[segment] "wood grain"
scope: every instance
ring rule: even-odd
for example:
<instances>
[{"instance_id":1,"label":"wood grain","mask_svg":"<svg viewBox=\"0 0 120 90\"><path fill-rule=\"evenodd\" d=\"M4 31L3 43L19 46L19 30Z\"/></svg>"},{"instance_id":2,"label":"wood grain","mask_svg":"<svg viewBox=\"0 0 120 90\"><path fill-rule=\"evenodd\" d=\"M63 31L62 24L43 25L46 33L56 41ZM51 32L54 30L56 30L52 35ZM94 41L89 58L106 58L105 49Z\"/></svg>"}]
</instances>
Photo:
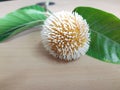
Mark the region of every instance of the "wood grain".
<instances>
[{"instance_id":1,"label":"wood grain","mask_svg":"<svg viewBox=\"0 0 120 90\"><path fill-rule=\"evenodd\" d=\"M22 33L4 43L0 43L0 90L120 90L120 65L111 64L102 62L98 60L92 58L88 56L84 56L79 59L79 60L67 63L63 62L61 62L50 56L45 50L42 45L40 41L40 30L36 31L38 30L33 28L34 32L28 34L24 33ZM119 13L120 13L119 9L120 7L120 1L118 0L68 0L52 0L57 4L49 7L53 12L62 10L66 10L71 11L77 6L90 6L102 9L110 12L113 13L119 17L120 17ZM0 5L0 17L4 16L7 13L24 6L34 4L40 2L40 0L14 0L16 1L1 2Z\"/></svg>"}]
</instances>

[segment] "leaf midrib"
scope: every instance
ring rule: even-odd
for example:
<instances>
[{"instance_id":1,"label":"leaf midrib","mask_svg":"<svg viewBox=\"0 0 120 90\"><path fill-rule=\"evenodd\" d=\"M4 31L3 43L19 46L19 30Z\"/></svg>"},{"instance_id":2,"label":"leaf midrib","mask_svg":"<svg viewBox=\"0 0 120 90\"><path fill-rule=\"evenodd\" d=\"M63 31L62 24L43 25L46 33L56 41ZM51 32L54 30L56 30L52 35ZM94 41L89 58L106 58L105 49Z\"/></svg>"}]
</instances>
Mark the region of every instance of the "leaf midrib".
<instances>
[{"instance_id":1,"label":"leaf midrib","mask_svg":"<svg viewBox=\"0 0 120 90\"><path fill-rule=\"evenodd\" d=\"M111 41L120 46L120 44L117 42L111 39L103 34L100 33L91 29L89 30L93 32L94 32L107 39Z\"/></svg>"},{"instance_id":2,"label":"leaf midrib","mask_svg":"<svg viewBox=\"0 0 120 90\"><path fill-rule=\"evenodd\" d=\"M37 20L35 21L34 21L20 25L16 27L11 28L10 30L5 32L2 34L0 34L0 36L3 36L8 33L16 30L17 27L19 30L19 26L20 28L26 26L28 24L35 23L41 21L42 23L42 20ZM44 21L44 20L43 19L43 21Z\"/></svg>"}]
</instances>

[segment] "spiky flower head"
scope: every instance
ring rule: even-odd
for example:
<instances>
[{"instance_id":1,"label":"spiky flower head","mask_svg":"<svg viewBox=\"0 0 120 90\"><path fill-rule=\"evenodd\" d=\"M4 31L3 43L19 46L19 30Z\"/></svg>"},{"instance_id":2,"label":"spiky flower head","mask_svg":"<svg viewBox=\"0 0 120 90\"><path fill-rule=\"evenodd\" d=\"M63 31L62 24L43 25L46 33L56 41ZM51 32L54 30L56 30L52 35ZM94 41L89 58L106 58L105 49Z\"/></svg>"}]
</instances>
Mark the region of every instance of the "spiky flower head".
<instances>
[{"instance_id":1,"label":"spiky flower head","mask_svg":"<svg viewBox=\"0 0 120 90\"><path fill-rule=\"evenodd\" d=\"M49 52L53 56L63 60L77 60L80 56L85 54L87 51L89 47L89 40L90 42L89 35L89 27L86 21L86 20L83 19L82 16L78 15L77 13L73 13L65 11L61 11L61 12L54 13L50 16L47 19L44 24L43 29L41 32L41 34L42 42L44 46Z\"/></svg>"}]
</instances>

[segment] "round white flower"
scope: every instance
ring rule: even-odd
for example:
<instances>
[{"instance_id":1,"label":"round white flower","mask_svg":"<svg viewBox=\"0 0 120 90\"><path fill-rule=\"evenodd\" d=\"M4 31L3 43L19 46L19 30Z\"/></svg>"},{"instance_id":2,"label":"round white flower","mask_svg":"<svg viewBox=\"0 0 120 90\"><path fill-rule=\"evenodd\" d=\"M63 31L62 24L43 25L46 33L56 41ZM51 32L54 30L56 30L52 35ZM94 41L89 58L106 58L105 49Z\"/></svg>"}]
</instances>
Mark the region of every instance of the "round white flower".
<instances>
[{"instance_id":1,"label":"round white flower","mask_svg":"<svg viewBox=\"0 0 120 90\"><path fill-rule=\"evenodd\" d=\"M65 11L63 11L61 12L53 13L52 15L48 17L44 24L43 29L41 32L41 34L42 42L44 46L49 52L53 56L63 60L74 60L78 59L81 55L83 55L88 51L90 38L89 37L89 27L86 21L86 20L83 19L82 16L78 15L77 13L73 13Z\"/></svg>"}]
</instances>

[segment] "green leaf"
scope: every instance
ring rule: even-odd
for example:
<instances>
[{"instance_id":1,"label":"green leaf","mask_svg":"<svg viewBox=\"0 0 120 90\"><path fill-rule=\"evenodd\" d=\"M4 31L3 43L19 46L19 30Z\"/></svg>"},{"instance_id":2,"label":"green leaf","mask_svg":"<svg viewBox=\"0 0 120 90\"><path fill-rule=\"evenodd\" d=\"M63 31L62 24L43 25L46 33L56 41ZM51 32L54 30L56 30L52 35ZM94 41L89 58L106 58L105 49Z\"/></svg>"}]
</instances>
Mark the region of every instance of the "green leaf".
<instances>
[{"instance_id":1,"label":"green leaf","mask_svg":"<svg viewBox=\"0 0 120 90\"><path fill-rule=\"evenodd\" d=\"M84 19L88 22L90 29L91 34L91 38L90 47L87 53L87 55L91 56L98 59L102 61L113 63L120 64L120 19L113 15L104 11L97 9L89 7L78 7L74 9L74 12L76 12L81 15L82 15Z\"/></svg>"},{"instance_id":2,"label":"green leaf","mask_svg":"<svg viewBox=\"0 0 120 90\"><path fill-rule=\"evenodd\" d=\"M47 11L43 8L37 5L33 5L31 6L26 6L28 7L21 8L13 12L8 14L4 17L0 19L0 41L3 41L14 35L16 35L16 34L28 29L38 25L42 25L44 21L47 18L45 14L46 12Z\"/></svg>"}]
</instances>

